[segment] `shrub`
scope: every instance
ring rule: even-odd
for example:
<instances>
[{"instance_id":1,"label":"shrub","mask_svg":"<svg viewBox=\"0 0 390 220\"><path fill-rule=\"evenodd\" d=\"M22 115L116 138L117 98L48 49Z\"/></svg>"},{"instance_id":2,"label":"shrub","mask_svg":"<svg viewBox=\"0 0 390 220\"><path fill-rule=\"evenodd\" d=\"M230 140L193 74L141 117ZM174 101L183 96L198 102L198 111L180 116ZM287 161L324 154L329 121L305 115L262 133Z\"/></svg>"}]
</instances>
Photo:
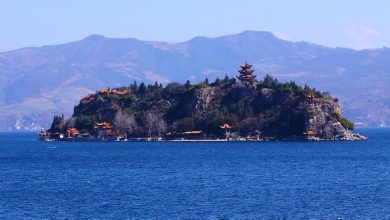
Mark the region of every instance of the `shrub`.
<instances>
[{"instance_id":1,"label":"shrub","mask_svg":"<svg viewBox=\"0 0 390 220\"><path fill-rule=\"evenodd\" d=\"M348 130L354 130L354 123L349 120L348 119L343 117L339 114L337 113L332 114L334 115L338 122L340 122L343 127Z\"/></svg>"}]
</instances>

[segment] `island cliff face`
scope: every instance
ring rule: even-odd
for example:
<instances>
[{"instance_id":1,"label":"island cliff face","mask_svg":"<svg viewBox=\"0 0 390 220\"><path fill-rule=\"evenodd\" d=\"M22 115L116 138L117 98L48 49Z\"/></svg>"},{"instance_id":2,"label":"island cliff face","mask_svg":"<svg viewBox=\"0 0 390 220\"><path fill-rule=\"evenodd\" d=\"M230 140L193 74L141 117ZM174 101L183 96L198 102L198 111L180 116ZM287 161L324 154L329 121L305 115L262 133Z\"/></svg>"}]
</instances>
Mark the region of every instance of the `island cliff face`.
<instances>
[{"instance_id":1,"label":"island cliff face","mask_svg":"<svg viewBox=\"0 0 390 220\"><path fill-rule=\"evenodd\" d=\"M303 107L305 116L305 130L312 131L316 134L312 136L322 139L329 140L362 140L366 138L360 135L352 133L351 129L353 125L348 123L345 119L341 118L341 109L338 102L335 102L334 100L314 99L303 103Z\"/></svg>"},{"instance_id":2,"label":"island cliff face","mask_svg":"<svg viewBox=\"0 0 390 220\"><path fill-rule=\"evenodd\" d=\"M238 82L233 78L218 79L210 84L207 79L199 84L192 85L188 80L186 84L171 83L164 87L156 82L155 85L135 84L125 87L102 90L82 98L79 104L75 107L73 116L67 120L57 116L47 133L63 134L67 137L77 137L84 134L106 138L121 136L125 136L130 138L151 137L166 139L217 139L240 140L263 140L298 139L321 140L361 140L365 137L352 133L353 123L343 117L337 98L333 98L327 93L322 93L306 86L298 86L293 82L281 83L267 75L262 81Z\"/></svg>"}]
</instances>

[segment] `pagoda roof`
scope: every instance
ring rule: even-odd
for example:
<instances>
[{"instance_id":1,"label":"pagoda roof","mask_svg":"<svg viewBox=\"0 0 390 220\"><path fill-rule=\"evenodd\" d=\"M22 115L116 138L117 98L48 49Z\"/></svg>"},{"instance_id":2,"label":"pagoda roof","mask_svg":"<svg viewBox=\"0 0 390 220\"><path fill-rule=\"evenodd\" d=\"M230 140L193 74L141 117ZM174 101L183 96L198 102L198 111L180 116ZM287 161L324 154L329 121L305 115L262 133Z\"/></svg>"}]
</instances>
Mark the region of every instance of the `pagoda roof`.
<instances>
[{"instance_id":1,"label":"pagoda roof","mask_svg":"<svg viewBox=\"0 0 390 220\"><path fill-rule=\"evenodd\" d=\"M254 70L246 69L242 69L244 70L239 70L237 71L243 74L251 74L255 71Z\"/></svg>"},{"instance_id":2,"label":"pagoda roof","mask_svg":"<svg viewBox=\"0 0 390 220\"><path fill-rule=\"evenodd\" d=\"M241 75L236 77L241 80L244 79L253 79L257 76L255 75Z\"/></svg>"},{"instance_id":3,"label":"pagoda roof","mask_svg":"<svg viewBox=\"0 0 390 220\"><path fill-rule=\"evenodd\" d=\"M220 128L224 129L228 129L233 128L233 126L225 123L226 124L220 125Z\"/></svg>"},{"instance_id":4,"label":"pagoda roof","mask_svg":"<svg viewBox=\"0 0 390 220\"><path fill-rule=\"evenodd\" d=\"M97 127L98 126L110 125L110 123L108 122L103 122L101 123L96 123Z\"/></svg>"},{"instance_id":5,"label":"pagoda roof","mask_svg":"<svg viewBox=\"0 0 390 220\"><path fill-rule=\"evenodd\" d=\"M104 122L100 123L96 123L94 127L95 128L102 128L111 129L114 127L110 124L112 123L107 122Z\"/></svg>"},{"instance_id":6,"label":"pagoda roof","mask_svg":"<svg viewBox=\"0 0 390 220\"><path fill-rule=\"evenodd\" d=\"M67 132L72 133L79 133L79 132L77 128L69 128L68 130L67 128Z\"/></svg>"},{"instance_id":7,"label":"pagoda roof","mask_svg":"<svg viewBox=\"0 0 390 220\"><path fill-rule=\"evenodd\" d=\"M250 69L252 66L252 65L245 62L245 64L239 66L243 69L237 71L241 74L239 76L235 76L240 80L245 81L249 81L254 79L255 77L256 79L256 75L253 75L254 70Z\"/></svg>"},{"instance_id":8,"label":"pagoda roof","mask_svg":"<svg viewBox=\"0 0 390 220\"><path fill-rule=\"evenodd\" d=\"M240 67L244 69L245 68L251 68L252 66L252 65L247 63L246 61L245 64L240 65Z\"/></svg>"},{"instance_id":9,"label":"pagoda roof","mask_svg":"<svg viewBox=\"0 0 390 220\"><path fill-rule=\"evenodd\" d=\"M309 136L313 136L316 135L316 132L311 130L307 130L309 131L307 131L303 133Z\"/></svg>"},{"instance_id":10,"label":"pagoda roof","mask_svg":"<svg viewBox=\"0 0 390 220\"><path fill-rule=\"evenodd\" d=\"M316 98L316 96L314 92L310 92L306 97L310 99L312 99Z\"/></svg>"}]
</instances>

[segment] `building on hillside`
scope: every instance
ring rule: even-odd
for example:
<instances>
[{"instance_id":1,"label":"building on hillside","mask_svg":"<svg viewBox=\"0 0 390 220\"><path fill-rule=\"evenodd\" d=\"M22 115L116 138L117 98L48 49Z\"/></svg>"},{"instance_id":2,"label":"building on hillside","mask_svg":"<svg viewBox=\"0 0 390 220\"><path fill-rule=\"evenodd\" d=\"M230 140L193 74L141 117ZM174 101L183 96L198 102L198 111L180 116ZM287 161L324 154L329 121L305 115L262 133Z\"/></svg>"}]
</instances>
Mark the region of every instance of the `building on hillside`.
<instances>
[{"instance_id":1,"label":"building on hillside","mask_svg":"<svg viewBox=\"0 0 390 220\"><path fill-rule=\"evenodd\" d=\"M110 134L111 136L112 132L113 126L108 122L103 122L101 123L96 123L94 127L95 129L95 133L98 139L104 139L107 138Z\"/></svg>"},{"instance_id":2,"label":"building on hillside","mask_svg":"<svg viewBox=\"0 0 390 220\"><path fill-rule=\"evenodd\" d=\"M94 100L95 98L93 94L88 94L88 95L81 98L81 102L89 102Z\"/></svg>"},{"instance_id":3,"label":"building on hillside","mask_svg":"<svg viewBox=\"0 0 390 220\"><path fill-rule=\"evenodd\" d=\"M78 129L74 128L71 128L67 129L67 137L70 138L78 137L80 135L80 131L79 133Z\"/></svg>"},{"instance_id":4,"label":"building on hillside","mask_svg":"<svg viewBox=\"0 0 390 220\"><path fill-rule=\"evenodd\" d=\"M233 126L226 123L222 125L220 125L220 128L224 130L225 132L225 138L228 139L230 138L230 129L234 128L233 127Z\"/></svg>"},{"instance_id":5,"label":"building on hillside","mask_svg":"<svg viewBox=\"0 0 390 220\"><path fill-rule=\"evenodd\" d=\"M51 133L47 131L43 131L39 132L39 139L42 140L49 140L51 135Z\"/></svg>"},{"instance_id":6,"label":"building on hillside","mask_svg":"<svg viewBox=\"0 0 390 220\"><path fill-rule=\"evenodd\" d=\"M311 101L315 99L316 98L316 94L315 93L311 91L306 97L309 101Z\"/></svg>"},{"instance_id":7,"label":"building on hillside","mask_svg":"<svg viewBox=\"0 0 390 220\"><path fill-rule=\"evenodd\" d=\"M109 89L109 88L107 89L99 90L98 93L102 95L103 94L109 94L120 95L124 95L128 93L128 90L111 89Z\"/></svg>"},{"instance_id":8,"label":"building on hillside","mask_svg":"<svg viewBox=\"0 0 390 220\"><path fill-rule=\"evenodd\" d=\"M308 130L302 133L306 136L307 141L308 140L315 140L317 139L316 135L318 134L314 131L312 130Z\"/></svg>"}]
</instances>

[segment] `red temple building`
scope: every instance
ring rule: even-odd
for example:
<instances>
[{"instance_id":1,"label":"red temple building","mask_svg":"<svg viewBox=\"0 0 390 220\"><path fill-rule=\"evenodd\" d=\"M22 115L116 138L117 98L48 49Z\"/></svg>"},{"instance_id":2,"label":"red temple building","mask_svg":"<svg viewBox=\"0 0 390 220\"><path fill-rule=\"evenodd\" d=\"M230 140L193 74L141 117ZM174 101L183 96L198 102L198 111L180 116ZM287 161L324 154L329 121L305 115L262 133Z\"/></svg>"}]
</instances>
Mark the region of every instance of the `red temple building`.
<instances>
[{"instance_id":1,"label":"red temple building","mask_svg":"<svg viewBox=\"0 0 390 220\"><path fill-rule=\"evenodd\" d=\"M109 135L111 135L113 127L111 123L107 122L104 122L100 123L96 123L94 127L98 138L105 138Z\"/></svg>"},{"instance_id":2,"label":"red temple building","mask_svg":"<svg viewBox=\"0 0 390 220\"><path fill-rule=\"evenodd\" d=\"M314 92L310 92L306 97L307 99L312 100L315 98L316 98L316 96Z\"/></svg>"},{"instance_id":3,"label":"red temple building","mask_svg":"<svg viewBox=\"0 0 390 220\"><path fill-rule=\"evenodd\" d=\"M251 69L252 65L245 62L245 64L241 65L240 64L241 70L239 70L237 71L241 74L238 76L237 77L238 79L243 82L249 82L253 81L256 77L256 75L253 75L254 70Z\"/></svg>"},{"instance_id":4,"label":"red temple building","mask_svg":"<svg viewBox=\"0 0 390 220\"><path fill-rule=\"evenodd\" d=\"M80 133L77 128L71 128L67 129L67 136L70 137L76 137L80 135Z\"/></svg>"}]
</instances>

